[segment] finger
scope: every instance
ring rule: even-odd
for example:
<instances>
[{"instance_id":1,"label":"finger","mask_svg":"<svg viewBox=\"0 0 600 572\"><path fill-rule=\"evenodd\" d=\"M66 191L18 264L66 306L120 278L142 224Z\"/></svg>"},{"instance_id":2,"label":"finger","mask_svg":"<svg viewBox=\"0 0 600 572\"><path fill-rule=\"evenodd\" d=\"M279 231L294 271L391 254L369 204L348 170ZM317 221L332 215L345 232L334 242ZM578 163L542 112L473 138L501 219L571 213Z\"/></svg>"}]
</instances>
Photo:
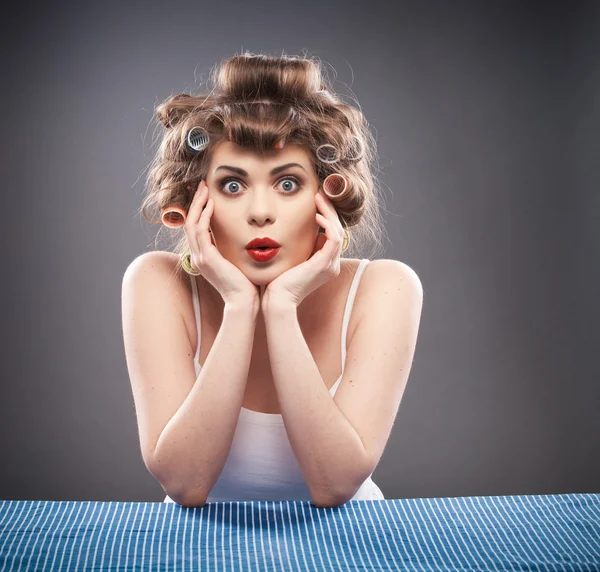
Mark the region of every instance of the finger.
<instances>
[{"instance_id":1,"label":"finger","mask_svg":"<svg viewBox=\"0 0 600 572\"><path fill-rule=\"evenodd\" d=\"M203 181L201 180L198 184L193 194L192 200L190 203L189 209L191 209L197 202L203 188ZM189 186L185 187L189 190L191 190L191 185L187 185Z\"/></svg>"},{"instance_id":2,"label":"finger","mask_svg":"<svg viewBox=\"0 0 600 572\"><path fill-rule=\"evenodd\" d=\"M318 208L322 211L325 216L327 220L331 221L340 237L342 240L344 235L344 230L339 220L339 216L337 212L329 200L329 199L319 192L316 196L315 200Z\"/></svg>"},{"instance_id":3,"label":"finger","mask_svg":"<svg viewBox=\"0 0 600 572\"><path fill-rule=\"evenodd\" d=\"M314 197L318 207L326 213L333 213L338 214L335 208L327 196L320 189Z\"/></svg>"},{"instance_id":4,"label":"finger","mask_svg":"<svg viewBox=\"0 0 600 572\"><path fill-rule=\"evenodd\" d=\"M185 219L184 226L186 233L190 231L193 226L192 219L196 211L196 205L197 205L200 192L199 186L194 193L191 201L188 207ZM187 188L189 189L192 187L188 186Z\"/></svg>"},{"instance_id":5,"label":"finger","mask_svg":"<svg viewBox=\"0 0 600 572\"><path fill-rule=\"evenodd\" d=\"M315 195L315 200L317 207L321 210L323 214L329 218L337 219L339 223L339 218L335 208L329 199L325 194L320 191Z\"/></svg>"},{"instance_id":6,"label":"finger","mask_svg":"<svg viewBox=\"0 0 600 572\"><path fill-rule=\"evenodd\" d=\"M208 225L206 221L210 219L212 201L209 201L203 210L197 223L188 236L188 242L191 252L191 265L193 269L201 271L206 259L207 253L211 244L211 240L207 231Z\"/></svg>"},{"instance_id":7,"label":"finger","mask_svg":"<svg viewBox=\"0 0 600 572\"><path fill-rule=\"evenodd\" d=\"M321 250L326 249L331 258L339 248L341 250L342 240L336 230L334 223L326 217L317 212L316 214L317 223L321 225L325 230L327 241Z\"/></svg>"},{"instance_id":8,"label":"finger","mask_svg":"<svg viewBox=\"0 0 600 572\"><path fill-rule=\"evenodd\" d=\"M200 183L190 206L187 219L185 223L185 228L188 239L188 243L192 254L192 266L196 268L202 263L203 253L206 252L210 242L206 246L206 239L202 236L207 232L202 230L204 216L207 210L206 205L208 201L208 189L205 181L203 179ZM196 266L193 264L195 260Z\"/></svg>"},{"instance_id":9,"label":"finger","mask_svg":"<svg viewBox=\"0 0 600 572\"><path fill-rule=\"evenodd\" d=\"M202 180L199 184L189 209L188 214L188 218L190 222L190 227L191 229L195 228L199 221L202 210L205 205L208 194L207 184Z\"/></svg>"},{"instance_id":10,"label":"finger","mask_svg":"<svg viewBox=\"0 0 600 572\"><path fill-rule=\"evenodd\" d=\"M214 211L214 203L213 199L207 199L206 206L202 212L196 228L198 244L202 253L206 253L208 249L212 244L209 232L210 222L211 217Z\"/></svg>"}]
</instances>

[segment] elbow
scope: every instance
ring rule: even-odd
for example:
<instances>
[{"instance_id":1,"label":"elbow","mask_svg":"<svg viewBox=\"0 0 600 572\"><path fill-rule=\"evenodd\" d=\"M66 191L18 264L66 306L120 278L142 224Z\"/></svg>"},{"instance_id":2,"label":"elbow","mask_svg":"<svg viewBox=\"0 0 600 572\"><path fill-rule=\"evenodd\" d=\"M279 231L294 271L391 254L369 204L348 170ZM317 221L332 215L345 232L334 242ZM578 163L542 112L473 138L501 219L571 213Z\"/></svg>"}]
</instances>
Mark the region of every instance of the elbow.
<instances>
[{"instance_id":1,"label":"elbow","mask_svg":"<svg viewBox=\"0 0 600 572\"><path fill-rule=\"evenodd\" d=\"M319 508L336 508L344 504L352 498L353 494L334 492L328 491L330 492L311 493L311 500L314 505Z\"/></svg>"},{"instance_id":2,"label":"elbow","mask_svg":"<svg viewBox=\"0 0 600 572\"><path fill-rule=\"evenodd\" d=\"M177 504L185 508L200 508L206 505L206 496L197 492L189 491L180 489L173 492L168 492L166 488L163 485L163 489L170 498Z\"/></svg>"},{"instance_id":3,"label":"elbow","mask_svg":"<svg viewBox=\"0 0 600 572\"><path fill-rule=\"evenodd\" d=\"M329 496L313 496L312 501L315 506L319 508L337 508L349 501L355 495L343 494L345 495Z\"/></svg>"},{"instance_id":4,"label":"elbow","mask_svg":"<svg viewBox=\"0 0 600 572\"><path fill-rule=\"evenodd\" d=\"M182 488L174 489L170 493L163 485L163 489L170 498L177 504L186 508L202 508L206 503L207 495L197 491Z\"/></svg>"},{"instance_id":5,"label":"elbow","mask_svg":"<svg viewBox=\"0 0 600 572\"><path fill-rule=\"evenodd\" d=\"M147 468L152 475L159 483L166 494L177 504L186 508L203 507L206 503L207 495L198 489L193 489L188 486L182 484L178 479L174 478L172 472L157 469L155 465L147 464Z\"/></svg>"},{"instance_id":6,"label":"elbow","mask_svg":"<svg viewBox=\"0 0 600 572\"><path fill-rule=\"evenodd\" d=\"M180 506L187 508L201 508L205 506L206 502L206 496L196 495L191 494L185 495L181 498L181 503L174 499Z\"/></svg>"},{"instance_id":7,"label":"elbow","mask_svg":"<svg viewBox=\"0 0 600 572\"><path fill-rule=\"evenodd\" d=\"M348 481L341 487L334 487L332 486L327 489L321 489L318 493L316 492L311 493L311 498L314 505L320 508L336 508L352 500L368 476L366 478L363 473L359 478L353 481Z\"/></svg>"}]
</instances>

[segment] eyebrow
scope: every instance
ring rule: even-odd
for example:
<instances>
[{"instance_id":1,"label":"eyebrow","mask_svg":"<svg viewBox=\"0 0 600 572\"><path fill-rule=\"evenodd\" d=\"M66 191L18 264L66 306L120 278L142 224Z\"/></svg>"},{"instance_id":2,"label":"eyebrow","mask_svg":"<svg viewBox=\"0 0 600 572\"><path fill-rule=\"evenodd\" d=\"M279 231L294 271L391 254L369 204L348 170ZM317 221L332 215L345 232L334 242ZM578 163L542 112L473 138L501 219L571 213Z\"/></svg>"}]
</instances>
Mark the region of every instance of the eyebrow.
<instances>
[{"instance_id":1,"label":"eyebrow","mask_svg":"<svg viewBox=\"0 0 600 572\"><path fill-rule=\"evenodd\" d=\"M275 175L291 167L296 166L301 168L306 171L306 169L301 165L297 163L288 163L283 165L282 165L271 170L269 174L271 175ZM248 173L244 170L240 168L224 165L215 168L215 172L221 169L229 170L242 176L248 176Z\"/></svg>"}]
</instances>

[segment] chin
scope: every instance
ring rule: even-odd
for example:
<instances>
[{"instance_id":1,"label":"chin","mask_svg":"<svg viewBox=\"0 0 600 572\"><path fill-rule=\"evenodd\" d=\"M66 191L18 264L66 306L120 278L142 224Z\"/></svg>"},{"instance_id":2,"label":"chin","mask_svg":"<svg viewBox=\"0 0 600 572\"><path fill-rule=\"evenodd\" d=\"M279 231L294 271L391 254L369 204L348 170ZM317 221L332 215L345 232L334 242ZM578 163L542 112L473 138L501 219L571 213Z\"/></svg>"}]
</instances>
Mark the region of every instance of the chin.
<instances>
[{"instance_id":1,"label":"chin","mask_svg":"<svg viewBox=\"0 0 600 572\"><path fill-rule=\"evenodd\" d=\"M287 270L292 267L288 264L282 264L282 260L277 260L279 254L276 258L266 263L261 263L254 260L248 256L244 263L243 271L249 280L257 286L266 286Z\"/></svg>"},{"instance_id":2,"label":"chin","mask_svg":"<svg viewBox=\"0 0 600 572\"><path fill-rule=\"evenodd\" d=\"M274 280L284 272L288 268L282 269L275 269L272 264L271 266L264 265L263 267L253 266L244 272L249 280L257 286L265 286ZM252 264L251 260L250 264Z\"/></svg>"}]
</instances>

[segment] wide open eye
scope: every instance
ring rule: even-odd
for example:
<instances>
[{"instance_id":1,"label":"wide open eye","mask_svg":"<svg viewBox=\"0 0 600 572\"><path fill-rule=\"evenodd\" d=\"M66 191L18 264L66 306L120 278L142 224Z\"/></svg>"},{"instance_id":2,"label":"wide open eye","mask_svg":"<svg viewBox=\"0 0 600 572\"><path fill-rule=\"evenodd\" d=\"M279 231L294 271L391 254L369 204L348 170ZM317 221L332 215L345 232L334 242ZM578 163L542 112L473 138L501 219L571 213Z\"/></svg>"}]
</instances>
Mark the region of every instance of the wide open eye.
<instances>
[{"instance_id":1,"label":"wide open eye","mask_svg":"<svg viewBox=\"0 0 600 572\"><path fill-rule=\"evenodd\" d=\"M226 194L233 195L237 195L241 194L241 188L238 188L241 182L237 177L226 177L217 183L218 189ZM280 179L277 184L283 188L283 194L293 194L299 190L302 186L301 180L293 176L289 175ZM295 189L292 184L290 187L289 181L295 184Z\"/></svg>"},{"instance_id":2,"label":"wide open eye","mask_svg":"<svg viewBox=\"0 0 600 572\"><path fill-rule=\"evenodd\" d=\"M287 184L284 188L283 186L281 187L285 189L285 194L290 194L298 190L302 185L300 181L295 177L289 176L287 176L280 180L279 183L287 183L291 181L295 184L296 188L295 189L293 184L291 190Z\"/></svg>"},{"instance_id":3,"label":"wide open eye","mask_svg":"<svg viewBox=\"0 0 600 572\"><path fill-rule=\"evenodd\" d=\"M226 186L231 182L236 183L234 184L239 185L239 181L238 180L231 177L229 177L219 182L218 186L219 190L223 191ZM230 193L231 192L226 192L226 194L239 194L239 190L238 192ZM232 190L230 186L228 190Z\"/></svg>"}]
</instances>

